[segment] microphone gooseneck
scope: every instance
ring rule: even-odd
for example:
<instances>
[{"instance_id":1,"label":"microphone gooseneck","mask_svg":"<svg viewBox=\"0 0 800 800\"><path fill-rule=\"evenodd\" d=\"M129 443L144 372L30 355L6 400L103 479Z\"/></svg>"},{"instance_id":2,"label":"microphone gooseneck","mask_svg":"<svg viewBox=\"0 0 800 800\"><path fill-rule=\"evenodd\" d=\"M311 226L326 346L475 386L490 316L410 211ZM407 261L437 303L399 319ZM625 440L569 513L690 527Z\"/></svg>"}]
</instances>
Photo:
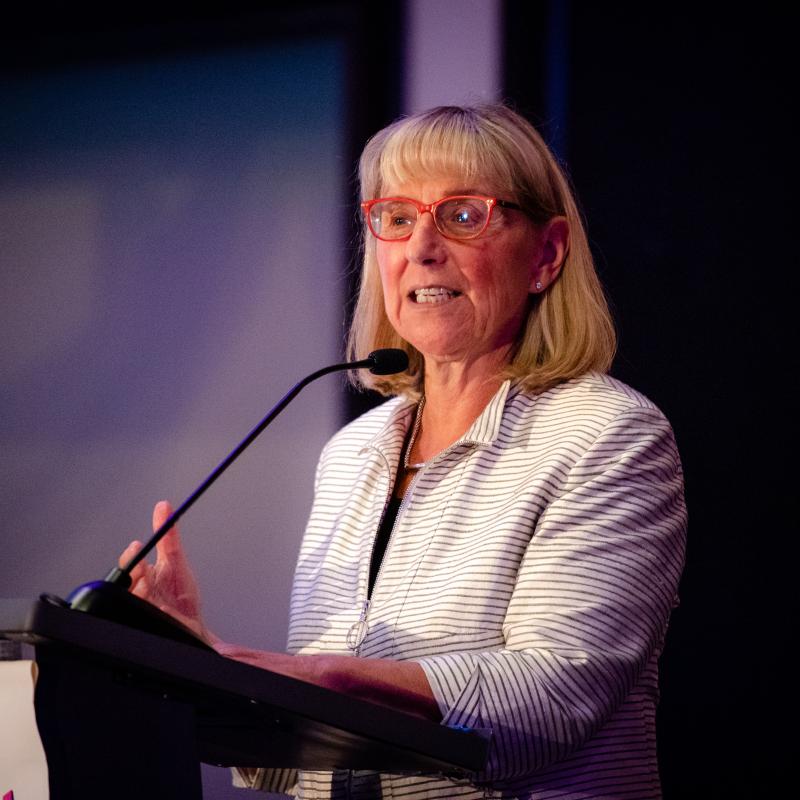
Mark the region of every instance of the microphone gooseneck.
<instances>
[{"instance_id":1,"label":"microphone gooseneck","mask_svg":"<svg viewBox=\"0 0 800 800\"><path fill-rule=\"evenodd\" d=\"M371 352L366 359L327 366L305 377L290 390L203 482L154 534L144 547L121 569L114 568L106 578L107 581L124 584L126 588L130 585L130 574L133 568L150 553L161 538L176 524L178 520L278 415L304 387L318 378L332 372L350 369L368 368L373 374L386 375L403 371L408 365L408 357L404 350L397 349L382 349Z\"/></svg>"},{"instance_id":2,"label":"microphone gooseneck","mask_svg":"<svg viewBox=\"0 0 800 800\"><path fill-rule=\"evenodd\" d=\"M183 629L177 637L194 644L198 642L191 632L154 607L126 591L131 585L131 572L152 550L186 512L275 418L305 386L318 378L335 371L367 368L375 375L388 375L404 371L408 365L408 357L405 351L397 349L381 349L372 352L363 360L336 364L325 367L303 378L286 394L149 539L147 543L122 567L113 568L103 581L96 581L81 585L68 596L67 602L72 609L90 613L164 635L172 635L167 631L173 622L178 629ZM149 613L154 619L143 620ZM147 606L150 612L144 613Z\"/></svg>"}]
</instances>

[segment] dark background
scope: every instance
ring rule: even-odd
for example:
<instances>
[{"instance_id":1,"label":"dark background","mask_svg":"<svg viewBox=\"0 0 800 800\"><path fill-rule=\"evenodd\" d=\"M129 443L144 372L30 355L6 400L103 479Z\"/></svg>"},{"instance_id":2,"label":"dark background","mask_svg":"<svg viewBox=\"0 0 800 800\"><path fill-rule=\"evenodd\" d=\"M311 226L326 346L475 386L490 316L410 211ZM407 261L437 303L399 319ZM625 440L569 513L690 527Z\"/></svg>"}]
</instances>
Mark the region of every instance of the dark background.
<instances>
[{"instance_id":1,"label":"dark background","mask_svg":"<svg viewBox=\"0 0 800 800\"><path fill-rule=\"evenodd\" d=\"M593 249L616 314L622 344L612 373L654 398L672 421L684 463L690 524L687 566L662 663L662 701L659 713L660 762L666 797L767 797L788 779L791 722L784 698L792 694L788 646L792 627L789 552L790 441L793 437L788 370L795 329L786 301L794 264L792 199L789 173L794 154L789 109L796 103L790 54L796 26L795 15L765 6L682 7L678 4L574 3L569 10L511 1L507 6L507 91L561 147L584 208ZM535 27L563 37L554 57L551 40L536 48L525 47L526 32L536 25L536 13L544 23ZM525 79L532 74L550 75L543 85Z\"/></svg>"},{"instance_id":2,"label":"dark background","mask_svg":"<svg viewBox=\"0 0 800 800\"><path fill-rule=\"evenodd\" d=\"M566 164L585 212L598 267L613 303L622 342L613 373L654 399L673 423L684 462L690 521L688 562L663 661L659 746L665 797L768 797L788 779L793 666L788 651L794 628L788 505L792 497L791 354L795 324L787 305L794 288L794 223L789 183L794 169L794 138L789 112L796 103L792 53L796 15L769 5L696 7L672 4L507 2L505 6L505 62L503 96L539 126ZM60 9L23 13L0 34L0 77L184 51L201 51L339 32L348 41L350 162L354 164L365 139L401 111L404 25L402 4L293 2L291 9L263 11L241 3L221 12L187 12L166 7L109 14ZM343 419L354 415L371 400L350 396L343 401ZM355 202L341 220L345 237L354 240ZM352 181L342 193L353 196Z\"/></svg>"}]
</instances>

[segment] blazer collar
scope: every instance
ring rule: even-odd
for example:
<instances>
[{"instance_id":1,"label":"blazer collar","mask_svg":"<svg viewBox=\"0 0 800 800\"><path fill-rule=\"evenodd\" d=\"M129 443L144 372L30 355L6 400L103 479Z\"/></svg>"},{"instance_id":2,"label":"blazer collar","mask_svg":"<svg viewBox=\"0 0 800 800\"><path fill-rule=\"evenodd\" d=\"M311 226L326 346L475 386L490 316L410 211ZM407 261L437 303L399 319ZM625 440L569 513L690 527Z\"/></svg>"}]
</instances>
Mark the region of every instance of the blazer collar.
<instances>
[{"instance_id":1,"label":"blazer collar","mask_svg":"<svg viewBox=\"0 0 800 800\"><path fill-rule=\"evenodd\" d=\"M384 424L375 436L364 445L360 452L363 453L370 449L377 450L392 464L397 464L409 429L414 422L417 407L417 403L405 397L401 397L387 403L388 416ZM494 443L499 433L506 402L517 390L510 380L505 380L470 427L449 449L460 444L470 444L480 446L488 446Z\"/></svg>"}]
</instances>

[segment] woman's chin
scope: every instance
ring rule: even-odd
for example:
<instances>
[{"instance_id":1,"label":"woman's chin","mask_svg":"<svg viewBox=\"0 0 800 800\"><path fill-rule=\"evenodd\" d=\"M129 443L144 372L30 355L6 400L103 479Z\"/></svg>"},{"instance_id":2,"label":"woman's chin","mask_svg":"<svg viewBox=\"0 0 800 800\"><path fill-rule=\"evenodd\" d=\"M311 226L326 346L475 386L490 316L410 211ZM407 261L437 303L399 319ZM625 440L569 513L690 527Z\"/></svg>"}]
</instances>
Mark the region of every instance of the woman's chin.
<instances>
[{"instance_id":1,"label":"woman's chin","mask_svg":"<svg viewBox=\"0 0 800 800\"><path fill-rule=\"evenodd\" d=\"M408 341L426 358L437 358L447 360L458 360L461 354L465 354L475 347L474 334L474 321L470 319L434 319L434 315L422 313L406 319L397 329L401 336Z\"/></svg>"},{"instance_id":2,"label":"woman's chin","mask_svg":"<svg viewBox=\"0 0 800 800\"><path fill-rule=\"evenodd\" d=\"M447 362L454 362L465 360L470 348L460 341L454 340L450 337L434 336L423 337L418 334L407 340L422 354L426 363Z\"/></svg>"}]
</instances>

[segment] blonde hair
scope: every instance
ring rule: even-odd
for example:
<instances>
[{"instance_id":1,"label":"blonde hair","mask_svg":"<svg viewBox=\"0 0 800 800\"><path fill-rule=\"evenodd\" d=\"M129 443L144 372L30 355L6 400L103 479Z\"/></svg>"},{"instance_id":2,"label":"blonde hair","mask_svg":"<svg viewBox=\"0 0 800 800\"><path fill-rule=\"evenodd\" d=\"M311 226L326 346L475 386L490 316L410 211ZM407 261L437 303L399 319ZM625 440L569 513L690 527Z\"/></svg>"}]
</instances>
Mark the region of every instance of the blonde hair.
<instances>
[{"instance_id":1,"label":"blonde hair","mask_svg":"<svg viewBox=\"0 0 800 800\"><path fill-rule=\"evenodd\" d=\"M458 175L467 186L477 180L518 203L537 225L559 216L566 217L569 227L569 249L559 276L541 295L531 295L527 319L521 329L512 359L500 377L516 379L526 391L537 392L592 370L607 372L617 347L614 326L595 268L582 221L568 181L552 153L531 123L503 104L468 107L439 107L398 120L376 134L366 145L360 159L359 172L362 199L378 198L387 184L398 184L426 175ZM355 386L373 389L385 395L406 394L415 398L422 392L423 356L394 330L386 315L377 262L375 240L363 227L363 262L359 291L347 342L348 359L356 360L374 349L394 347L407 351L410 364L407 372L391 376L351 373L350 380Z\"/></svg>"}]
</instances>

